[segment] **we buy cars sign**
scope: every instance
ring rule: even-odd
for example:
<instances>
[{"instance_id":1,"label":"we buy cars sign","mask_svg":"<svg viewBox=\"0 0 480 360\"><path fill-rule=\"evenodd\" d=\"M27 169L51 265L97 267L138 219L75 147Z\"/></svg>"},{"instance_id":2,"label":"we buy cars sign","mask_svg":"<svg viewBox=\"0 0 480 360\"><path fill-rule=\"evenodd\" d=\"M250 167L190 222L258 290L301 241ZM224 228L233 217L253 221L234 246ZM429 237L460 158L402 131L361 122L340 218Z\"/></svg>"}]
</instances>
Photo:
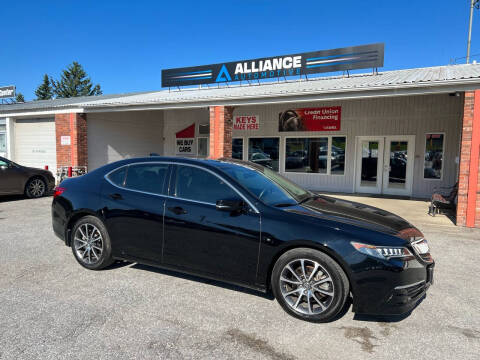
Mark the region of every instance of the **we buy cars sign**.
<instances>
[{"instance_id":1,"label":"we buy cars sign","mask_svg":"<svg viewBox=\"0 0 480 360\"><path fill-rule=\"evenodd\" d=\"M188 127L176 133L176 155L196 155L195 138L195 124L193 124Z\"/></svg>"},{"instance_id":2,"label":"we buy cars sign","mask_svg":"<svg viewBox=\"0 0 480 360\"><path fill-rule=\"evenodd\" d=\"M233 124L233 129L236 130L259 130L260 128L259 116L257 115L242 115L240 116L235 116Z\"/></svg>"}]
</instances>

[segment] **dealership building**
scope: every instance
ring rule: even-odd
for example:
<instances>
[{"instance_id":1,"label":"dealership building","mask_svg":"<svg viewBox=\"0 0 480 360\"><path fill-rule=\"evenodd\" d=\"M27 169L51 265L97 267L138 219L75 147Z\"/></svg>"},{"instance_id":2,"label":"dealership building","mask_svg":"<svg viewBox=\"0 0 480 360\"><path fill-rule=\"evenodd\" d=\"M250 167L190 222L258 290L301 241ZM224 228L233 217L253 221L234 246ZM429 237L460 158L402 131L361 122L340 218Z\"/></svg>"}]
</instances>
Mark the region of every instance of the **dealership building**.
<instances>
[{"instance_id":1,"label":"dealership building","mask_svg":"<svg viewBox=\"0 0 480 360\"><path fill-rule=\"evenodd\" d=\"M435 188L458 185L457 225L480 227L480 64L453 65L388 71L369 70L362 74L348 74L352 64L327 70L344 71L337 76L313 77L303 69L314 69L315 63L326 64L333 59L353 54L350 48L339 53L318 53L299 60L292 56L282 63L287 67L270 81L261 77L274 71L265 68L268 60L242 62L242 65L217 64L201 69L193 68L171 69L161 75L171 87L161 91L27 102L0 106L0 155L24 165L42 168L46 166L53 172L62 167L86 167L89 171L119 159L152 155L220 158L232 157L251 161L268 166L308 189L336 193L360 193L394 195L416 198L429 198ZM244 74L253 74L256 69L260 77ZM189 88L178 85L198 85ZM288 76L300 74L293 80Z\"/></svg>"}]
</instances>

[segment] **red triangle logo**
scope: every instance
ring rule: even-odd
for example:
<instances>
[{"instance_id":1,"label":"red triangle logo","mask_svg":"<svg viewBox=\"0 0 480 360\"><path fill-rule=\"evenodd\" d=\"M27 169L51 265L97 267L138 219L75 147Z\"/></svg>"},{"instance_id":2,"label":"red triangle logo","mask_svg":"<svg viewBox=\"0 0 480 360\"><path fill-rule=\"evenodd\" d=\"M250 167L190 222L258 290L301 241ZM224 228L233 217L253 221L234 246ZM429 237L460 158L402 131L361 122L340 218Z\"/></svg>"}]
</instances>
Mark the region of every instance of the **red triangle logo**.
<instances>
[{"instance_id":1,"label":"red triangle logo","mask_svg":"<svg viewBox=\"0 0 480 360\"><path fill-rule=\"evenodd\" d=\"M176 133L176 138L194 138L195 136L195 123Z\"/></svg>"}]
</instances>

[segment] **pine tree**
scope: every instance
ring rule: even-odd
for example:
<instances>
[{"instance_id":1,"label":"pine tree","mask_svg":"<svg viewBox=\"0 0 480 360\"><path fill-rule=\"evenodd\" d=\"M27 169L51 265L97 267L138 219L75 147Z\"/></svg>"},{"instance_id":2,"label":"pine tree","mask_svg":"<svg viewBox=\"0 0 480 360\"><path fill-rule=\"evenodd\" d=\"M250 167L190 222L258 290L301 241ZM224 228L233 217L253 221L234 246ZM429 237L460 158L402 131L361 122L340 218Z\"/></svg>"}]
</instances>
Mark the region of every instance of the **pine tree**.
<instances>
[{"instance_id":1,"label":"pine tree","mask_svg":"<svg viewBox=\"0 0 480 360\"><path fill-rule=\"evenodd\" d=\"M77 62L73 62L67 69L62 71L61 79L58 81L51 79L54 94L59 98L66 98L84 96L101 95L102 93L100 86L98 84L94 86L81 65Z\"/></svg>"},{"instance_id":2,"label":"pine tree","mask_svg":"<svg viewBox=\"0 0 480 360\"><path fill-rule=\"evenodd\" d=\"M18 103L24 103L25 101L24 97L22 93L17 93L16 95L15 102Z\"/></svg>"},{"instance_id":3,"label":"pine tree","mask_svg":"<svg viewBox=\"0 0 480 360\"><path fill-rule=\"evenodd\" d=\"M53 98L53 91L49 77L46 73L43 78L43 82L39 85L35 91L35 95L37 96L37 100L48 100Z\"/></svg>"}]
</instances>

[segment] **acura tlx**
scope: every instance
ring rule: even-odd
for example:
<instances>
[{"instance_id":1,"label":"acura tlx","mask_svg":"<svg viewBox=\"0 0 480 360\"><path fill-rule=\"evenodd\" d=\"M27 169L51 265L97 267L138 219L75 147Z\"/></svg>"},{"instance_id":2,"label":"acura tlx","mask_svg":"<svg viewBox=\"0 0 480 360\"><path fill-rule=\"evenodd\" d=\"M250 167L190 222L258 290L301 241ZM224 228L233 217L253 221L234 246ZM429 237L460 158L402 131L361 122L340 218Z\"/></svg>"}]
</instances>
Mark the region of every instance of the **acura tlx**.
<instances>
[{"instance_id":1,"label":"acura tlx","mask_svg":"<svg viewBox=\"0 0 480 360\"><path fill-rule=\"evenodd\" d=\"M325 322L334 320L346 305L348 297L352 298L354 312L370 314L401 314L411 311L424 297L433 280L434 263L427 242L421 232L402 218L381 209L316 194L304 189L270 169L254 163L229 159L205 160L159 157L124 160L106 165L83 176L64 180L56 189L52 205L53 230L70 247L77 261L86 268L96 270L105 268L117 259L142 263L232 283L266 292L271 291L284 310L293 316L308 321Z\"/></svg>"}]
</instances>

